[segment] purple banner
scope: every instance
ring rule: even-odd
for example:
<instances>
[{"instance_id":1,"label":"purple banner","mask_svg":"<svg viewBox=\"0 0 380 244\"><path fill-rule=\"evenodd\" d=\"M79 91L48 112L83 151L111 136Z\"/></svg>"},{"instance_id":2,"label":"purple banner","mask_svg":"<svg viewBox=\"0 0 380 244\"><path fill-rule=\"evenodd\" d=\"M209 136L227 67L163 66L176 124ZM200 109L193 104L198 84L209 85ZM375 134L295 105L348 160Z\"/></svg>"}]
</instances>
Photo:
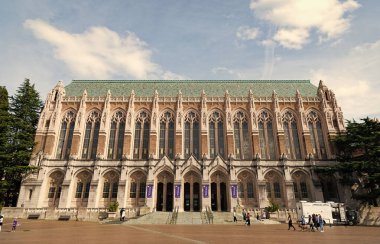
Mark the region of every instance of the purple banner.
<instances>
[{"instance_id":1,"label":"purple banner","mask_svg":"<svg viewBox=\"0 0 380 244\"><path fill-rule=\"evenodd\" d=\"M208 198L209 192L209 185L203 185L203 196L204 198Z\"/></svg>"},{"instance_id":2,"label":"purple banner","mask_svg":"<svg viewBox=\"0 0 380 244\"><path fill-rule=\"evenodd\" d=\"M147 184L147 198L152 198L153 186L153 184L149 184L148 186Z\"/></svg>"},{"instance_id":3,"label":"purple banner","mask_svg":"<svg viewBox=\"0 0 380 244\"><path fill-rule=\"evenodd\" d=\"M231 185L231 190L232 198L237 198L237 185Z\"/></svg>"},{"instance_id":4,"label":"purple banner","mask_svg":"<svg viewBox=\"0 0 380 244\"><path fill-rule=\"evenodd\" d=\"M180 198L181 190L181 185L175 185L175 198Z\"/></svg>"}]
</instances>

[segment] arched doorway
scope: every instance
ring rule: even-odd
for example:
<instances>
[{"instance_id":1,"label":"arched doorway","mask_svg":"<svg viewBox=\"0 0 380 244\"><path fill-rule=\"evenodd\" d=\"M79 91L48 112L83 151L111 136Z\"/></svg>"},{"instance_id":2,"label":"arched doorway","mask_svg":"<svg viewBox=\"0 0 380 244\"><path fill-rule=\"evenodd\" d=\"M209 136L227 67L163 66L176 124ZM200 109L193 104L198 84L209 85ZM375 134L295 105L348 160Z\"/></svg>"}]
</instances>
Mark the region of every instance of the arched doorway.
<instances>
[{"instance_id":1,"label":"arched doorway","mask_svg":"<svg viewBox=\"0 0 380 244\"><path fill-rule=\"evenodd\" d=\"M200 197L201 188L200 190L201 184L201 176L195 172L193 171L189 171L184 177L184 206L183 204L184 211L200 211L201 207L201 195Z\"/></svg>"},{"instance_id":2,"label":"arched doorway","mask_svg":"<svg viewBox=\"0 0 380 244\"><path fill-rule=\"evenodd\" d=\"M214 173L211 177L211 207L212 211L228 211L228 202L227 179L226 175L219 171Z\"/></svg>"},{"instance_id":3,"label":"arched doorway","mask_svg":"<svg viewBox=\"0 0 380 244\"><path fill-rule=\"evenodd\" d=\"M174 176L170 173L166 171L162 171L157 177L157 185L156 206L156 210L159 211L172 211L173 209L173 188Z\"/></svg>"}]
</instances>

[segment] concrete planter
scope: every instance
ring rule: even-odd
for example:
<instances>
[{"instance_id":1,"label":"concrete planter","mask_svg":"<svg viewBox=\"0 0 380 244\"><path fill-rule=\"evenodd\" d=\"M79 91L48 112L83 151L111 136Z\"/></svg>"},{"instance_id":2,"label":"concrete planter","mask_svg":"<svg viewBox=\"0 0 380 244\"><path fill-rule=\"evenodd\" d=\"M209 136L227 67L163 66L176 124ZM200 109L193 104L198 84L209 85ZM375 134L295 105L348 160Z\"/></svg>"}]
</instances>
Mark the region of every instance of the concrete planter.
<instances>
[{"instance_id":1,"label":"concrete planter","mask_svg":"<svg viewBox=\"0 0 380 244\"><path fill-rule=\"evenodd\" d=\"M107 212L107 218L110 219L115 219L116 218L116 214L118 213L114 212Z\"/></svg>"}]
</instances>

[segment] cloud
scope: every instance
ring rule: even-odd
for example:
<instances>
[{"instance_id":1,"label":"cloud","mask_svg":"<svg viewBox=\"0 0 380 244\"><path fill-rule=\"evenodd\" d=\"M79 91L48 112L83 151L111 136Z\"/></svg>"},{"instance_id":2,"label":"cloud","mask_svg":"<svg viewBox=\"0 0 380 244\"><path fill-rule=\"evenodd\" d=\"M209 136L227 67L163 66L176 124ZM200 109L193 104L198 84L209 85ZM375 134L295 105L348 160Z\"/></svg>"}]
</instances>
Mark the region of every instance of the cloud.
<instances>
[{"instance_id":1,"label":"cloud","mask_svg":"<svg viewBox=\"0 0 380 244\"><path fill-rule=\"evenodd\" d=\"M341 35L349 29L351 16L346 14L360 7L359 3L354 0L348 0L343 2L336 0L320 0L316 1L304 0L289 0L285 1L275 0L251 0L250 7L257 18L267 21L279 27L279 30L274 35L273 39L286 48L293 48L300 49L307 43L311 31L315 29L320 41L324 41L339 37ZM290 37L293 33L297 37Z\"/></svg>"},{"instance_id":2,"label":"cloud","mask_svg":"<svg viewBox=\"0 0 380 244\"><path fill-rule=\"evenodd\" d=\"M367 116L380 118L380 101L378 98L378 94L380 94L380 83L378 79L380 63L380 39L378 41L357 46L352 49L346 56L337 58L330 60L326 60L325 66L311 72L312 80L316 81L320 79L325 80L329 87L336 93L338 101L338 105L341 105L346 118L351 120L352 118L359 119Z\"/></svg>"},{"instance_id":3,"label":"cloud","mask_svg":"<svg viewBox=\"0 0 380 244\"><path fill-rule=\"evenodd\" d=\"M238 71L224 67L214 67L212 70L213 73L215 74L230 75L236 78L241 78L241 74Z\"/></svg>"},{"instance_id":4,"label":"cloud","mask_svg":"<svg viewBox=\"0 0 380 244\"><path fill-rule=\"evenodd\" d=\"M236 36L240 39L245 41L248 40L255 40L259 33L259 29L257 28L246 26L240 26L237 31Z\"/></svg>"},{"instance_id":5,"label":"cloud","mask_svg":"<svg viewBox=\"0 0 380 244\"><path fill-rule=\"evenodd\" d=\"M102 79L108 79L118 77L137 79L158 79L173 78L180 79L182 76L164 70L157 64L152 61L152 52L148 47L146 43L140 39L133 32L127 32L124 37L113 31L105 27L91 27L83 33L77 34L70 33L60 30L46 22L38 19L33 20L29 19L24 22L24 27L31 30L36 37L47 42L53 46L55 58L63 61L77 78L82 78L87 79L91 78Z\"/></svg>"}]
</instances>

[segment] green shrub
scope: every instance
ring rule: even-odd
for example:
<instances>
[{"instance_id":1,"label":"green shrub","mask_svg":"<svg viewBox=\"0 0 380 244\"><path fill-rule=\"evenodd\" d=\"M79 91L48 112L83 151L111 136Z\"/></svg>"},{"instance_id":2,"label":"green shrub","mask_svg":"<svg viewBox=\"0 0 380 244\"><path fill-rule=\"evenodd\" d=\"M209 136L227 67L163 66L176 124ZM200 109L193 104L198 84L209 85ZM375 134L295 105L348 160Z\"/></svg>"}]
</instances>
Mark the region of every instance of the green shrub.
<instances>
[{"instance_id":1,"label":"green shrub","mask_svg":"<svg viewBox=\"0 0 380 244\"><path fill-rule=\"evenodd\" d=\"M116 212L118 208L119 204L116 200L115 202L113 202L109 205L108 210L110 212Z\"/></svg>"},{"instance_id":2,"label":"green shrub","mask_svg":"<svg viewBox=\"0 0 380 244\"><path fill-rule=\"evenodd\" d=\"M279 207L279 204L275 203L277 202L271 201L270 200L270 204L269 206L265 208L268 212L274 212L278 211Z\"/></svg>"}]
</instances>

